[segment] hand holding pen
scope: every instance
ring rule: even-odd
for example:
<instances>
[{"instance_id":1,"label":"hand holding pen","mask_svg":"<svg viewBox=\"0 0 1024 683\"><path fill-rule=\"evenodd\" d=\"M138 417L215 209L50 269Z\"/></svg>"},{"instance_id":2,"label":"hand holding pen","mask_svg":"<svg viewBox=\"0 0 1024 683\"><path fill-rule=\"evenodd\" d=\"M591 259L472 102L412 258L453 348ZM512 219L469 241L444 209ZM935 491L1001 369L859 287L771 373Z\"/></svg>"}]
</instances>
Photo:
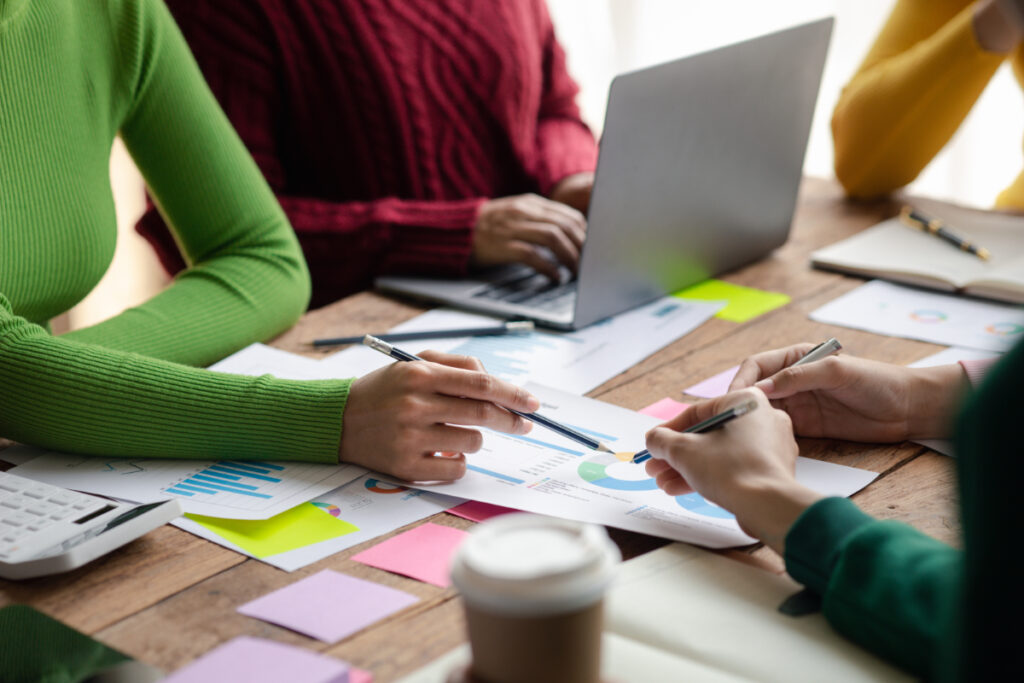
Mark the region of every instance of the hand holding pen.
<instances>
[{"instance_id":1,"label":"hand holding pen","mask_svg":"<svg viewBox=\"0 0 1024 683\"><path fill-rule=\"evenodd\" d=\"M504 409L510 413L523 419L542 426L571 440L593 450L614 453L611 449L597 439L535 412L526 412L504 405ZM398 361L406 362L423 360L424 359L394 346L370 335L366 335L363 340L363 344Z\"/></svg>"},{"instance_id":2,"label":"hand holding pen","mask_svg":"<svg viewBox=\"0 0 1024 683\"><path fill-rule=\"evenodd\" d=\"M730 390L753 386L762 390L777 408L784 410L790 416L796 435L819 438L834 438L872 443L900 441L929 433L932 438L947 427L960 393L947 391L944 386L957 387L955 382L943 383L931 380L933 375L950 371L963 373L957 366L949 366L944 370L928 368L913 369L846 355L829 357L810 363L797 363L813 346L807 343L756 354L742 363Z\"/></svg>"}]
</instances>

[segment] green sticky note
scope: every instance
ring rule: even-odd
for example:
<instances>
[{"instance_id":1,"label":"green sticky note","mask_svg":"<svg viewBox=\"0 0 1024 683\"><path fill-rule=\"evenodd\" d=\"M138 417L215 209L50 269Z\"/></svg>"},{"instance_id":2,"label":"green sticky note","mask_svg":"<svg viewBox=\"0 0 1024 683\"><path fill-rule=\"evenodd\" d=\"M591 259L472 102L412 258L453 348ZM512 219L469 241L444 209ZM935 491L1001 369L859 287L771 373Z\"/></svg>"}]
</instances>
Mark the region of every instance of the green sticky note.
<instances>
[{"instance_id":1,"label":"green sticky note","mask_svg":"<svg viewBox=\"0 0 1024 683\"><path fill-rule=\"evenodd\" d=\"M710 279L673 294L678 298L710 301L724 300L729 303L717 313L715 317L735 322L744 322L788 303L791 299L785 294L741 286L715 279Z\"/></svg>"},{"instance_id":2,"label":"green sticky note","mask_svg":"<svg viewBox=\"0 0 1024 683\"><path fill-rule=\"evenodd\" d=\"M307 502L266 520L242 520L219 518L190 514L185 516L258 558L274 555L358 531L358 527L335 516L329 511Z\"/></svg>"}]
</instances>

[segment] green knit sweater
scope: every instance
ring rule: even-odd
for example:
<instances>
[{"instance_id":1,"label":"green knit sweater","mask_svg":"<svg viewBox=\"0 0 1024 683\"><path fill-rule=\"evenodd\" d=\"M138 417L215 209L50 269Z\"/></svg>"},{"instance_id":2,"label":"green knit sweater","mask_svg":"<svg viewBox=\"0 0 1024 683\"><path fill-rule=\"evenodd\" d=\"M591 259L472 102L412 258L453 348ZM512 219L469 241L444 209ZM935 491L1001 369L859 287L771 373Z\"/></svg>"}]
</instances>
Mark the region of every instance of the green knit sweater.
<instances>
[{"instance_id":1,"label":"green knit sweater","mask_svg":"<svg viewBox=\"0 0 1024 683\"><path fill-rule=\"evenodd\" d=\"M160 0L0 0L0 436L29 444L89 454L183 458L258 458L336 462L349 381L301 382L224 375L198 369L254 341L266 339L289 327L302 313L309 297L309 278L296 239L269 188L207 88L175 24ZM45 328L47 321L82 300L109 267L117 236L108 165L113 140L119 132L191 264L168 289L148 302L94 327L54 338Z\"/></svg>"},{"instance_id":2,"label":"green knit sweater","mask_svg":"<svg viewBox=\"0 0 1024 683\"><path fill-rule=\"evenodd\" d=\"M1024 408L1024 345L1020 344L989 371L981 388L970 396L957 424L957 450L965 551L956 550L900 522L874 520L847 499L826 498L807 509L786 536L786 566L791 576L823 596L823 613L838 631L912 673L930 680L955 681L1020 680L1018 619L1024 603L1024 586L1015 550L1022 519L1019 490L1024 473L1020 432Z\"/></svg>"}]
</instances>

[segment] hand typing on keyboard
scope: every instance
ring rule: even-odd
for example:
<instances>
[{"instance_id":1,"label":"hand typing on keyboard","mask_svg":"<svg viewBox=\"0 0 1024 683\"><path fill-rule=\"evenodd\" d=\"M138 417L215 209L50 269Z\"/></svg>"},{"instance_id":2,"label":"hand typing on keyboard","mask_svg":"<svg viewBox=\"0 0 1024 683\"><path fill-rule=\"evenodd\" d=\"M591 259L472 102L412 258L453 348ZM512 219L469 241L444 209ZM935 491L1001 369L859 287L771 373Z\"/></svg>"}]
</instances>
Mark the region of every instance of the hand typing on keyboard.
<instances>
[{"instance_id":1,"label":"hand typing on keyboard","mask_svg":"<svg viewBox=\"0 0 1024 683\"><path fill-rule=\"evenodd\" d=\"M569 206L533 194L491 199L480 210L474 232L472 257L475 265L488 266L522 262L552 280L559 281L559 264L576 273L587 221L579 211ZM547 254L555 256L553 260Z\"/></svg>"}]
</instances>

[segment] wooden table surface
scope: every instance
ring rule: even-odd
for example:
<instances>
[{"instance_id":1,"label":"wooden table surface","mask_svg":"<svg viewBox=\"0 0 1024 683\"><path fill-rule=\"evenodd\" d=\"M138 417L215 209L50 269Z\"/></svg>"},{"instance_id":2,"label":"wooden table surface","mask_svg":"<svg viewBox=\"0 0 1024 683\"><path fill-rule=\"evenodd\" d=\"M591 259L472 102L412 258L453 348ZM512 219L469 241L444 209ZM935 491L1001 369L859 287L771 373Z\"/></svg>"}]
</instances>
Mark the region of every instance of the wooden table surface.
<instances>
[{"instance_id":1,"label":"wooden table surface","mask_svg":"<svg viewBox=\"0 0 1024 683\"><path fill-rule=\"evenodd\" d=\"M27 603L135 658L170 672L236 635L261 636L327 653L373 672L378 682L391 681L413 671L464 641L461 605L453 589L442 589L355 563L348 558L383 539L372 540L289 574L167 525L88 566L68 574L17 583L0 581L0 604ZM793 299L789 304L741 325L715 318L587 395L634 410L667 396L682 398L678 391L731 366L754 352L797 342L839 336L847 353L906 365L943 347L821 324L807 318L812 310L861 284L861 280L810 269L808 258L810 251L848 236L896 213L894 203L853 204L843 201L837 186L828 180L805 179L791 237L783 247L761 261L723 277L730 282L785 293ZM869 513L878 517L902 520L943 541L958 544L959 531L952 460L915 444L870 446L804 438L801 442L801 455L880 472L878 480L852 498ZM332 646L236 613L238 605L326 568L399 588L422 598L419 604ZM386 329L423 311L419 308L365 292L312 312L272 343L281 349L317 357L303 342L313 338ZM664 545L661 539L615 530L611 533L628 558ZM781 560L768 548L755 547L727 552L779 571ZM466 529L473 523L442 512L429 521Z\"/></svg>"}]
</instances>

